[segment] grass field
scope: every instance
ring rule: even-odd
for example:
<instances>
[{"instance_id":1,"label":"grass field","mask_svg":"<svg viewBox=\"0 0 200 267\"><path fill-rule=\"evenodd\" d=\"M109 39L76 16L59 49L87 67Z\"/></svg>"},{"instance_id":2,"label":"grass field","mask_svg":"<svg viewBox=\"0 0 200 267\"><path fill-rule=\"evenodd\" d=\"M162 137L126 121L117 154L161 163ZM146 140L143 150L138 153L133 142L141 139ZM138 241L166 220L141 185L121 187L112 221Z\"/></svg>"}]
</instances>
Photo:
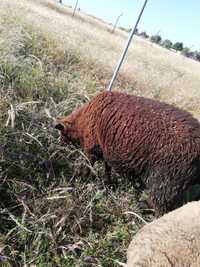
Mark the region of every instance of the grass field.
<instances>
[{"instance_id":1,"label":"grass field","mask_svg":"<svg viewBox=\"0 0 200 267\"><path fill-rule=\"evenodd\" d=\"M59 143L58 133L48 127L53 117L67 114L90 99L93 95L106 88L127 37L126 33L119 30L114 34L110 34L111 26L98 19L81 14L72 19L72 10L49 0L0 0L0 7L0 266L67 266L71 267L102 266L106 267L121 266L126 262L126 249L132 237L144 223L153 219L153 213L141 210L136 206L141 195L126 181L120 182L123 178L114 173L113 175L119 179L119 186L115 188L107 188L103 183L103 168L100 163L96 165L89 177L82 177L81 172L82 166L89 164L82 151L71 147L62 147ZM165 100L191 111L196 117L200 116L199 104L200 72L200 64L171 52L137 37L129 52L126 62L115 85L114 89Z\"/></svg>"}]
</instances>

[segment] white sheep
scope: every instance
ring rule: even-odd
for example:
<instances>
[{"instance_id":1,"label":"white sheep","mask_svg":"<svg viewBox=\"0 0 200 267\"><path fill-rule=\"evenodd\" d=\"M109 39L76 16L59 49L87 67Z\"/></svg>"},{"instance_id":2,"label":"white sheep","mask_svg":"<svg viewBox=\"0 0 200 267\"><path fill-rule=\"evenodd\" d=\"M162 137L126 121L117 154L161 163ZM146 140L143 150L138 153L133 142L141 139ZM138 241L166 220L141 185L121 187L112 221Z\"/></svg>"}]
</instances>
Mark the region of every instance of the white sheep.
<instances>
[{"instance_id":1,"label":"white sheep","mask_svg":"<svg viewBox=\"0 0 200 267\"><path fill-rule=\"evenodd\" d=\"M129 246L127 255L128 257L127 267L200 267L200 201L195 202L191 202L178 209L173 211L154 221L146 225L137 233Z\"/></svg>"}]
</instances>

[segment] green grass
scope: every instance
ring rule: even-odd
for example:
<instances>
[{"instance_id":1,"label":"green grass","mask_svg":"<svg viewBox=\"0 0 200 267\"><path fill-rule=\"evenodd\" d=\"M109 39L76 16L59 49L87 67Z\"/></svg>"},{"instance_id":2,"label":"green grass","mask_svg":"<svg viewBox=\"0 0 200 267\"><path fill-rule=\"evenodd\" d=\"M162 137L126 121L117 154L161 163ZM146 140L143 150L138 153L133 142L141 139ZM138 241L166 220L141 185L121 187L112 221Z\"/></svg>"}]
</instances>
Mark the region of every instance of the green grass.
<instances>
[{"instance_id":1,"label":"green grass","mask_svg":"<svg viewBox=\"0 0 200 267\"><path fill-rule=\"evenodd\" d=\"M94 63L86 62L75 51L61 48L55 40L45 32L37 30L19 18L10 17L1 17L0 42L0 156L0 266L70 266L102 266L106 267L119 266L119 262L126 262L126 250L132 237L143 224L142 220L125 212L134 211L140 216L144 216L137 208L137 202L139 194L128 182L124 182L122 177L118 177L119 181L119 188L106 188L103 183L104 175L102 164L96 164L90 177L82 177L81 172L81 167L89 163L81 150L73 147L62 147L59 143L58 133L48 126L54 117L67 114L88 100L98 90L102 90L102 73L98 73ZM152 215L145 215L146 220L152 220Z\"/></svg>"}]
</instances>

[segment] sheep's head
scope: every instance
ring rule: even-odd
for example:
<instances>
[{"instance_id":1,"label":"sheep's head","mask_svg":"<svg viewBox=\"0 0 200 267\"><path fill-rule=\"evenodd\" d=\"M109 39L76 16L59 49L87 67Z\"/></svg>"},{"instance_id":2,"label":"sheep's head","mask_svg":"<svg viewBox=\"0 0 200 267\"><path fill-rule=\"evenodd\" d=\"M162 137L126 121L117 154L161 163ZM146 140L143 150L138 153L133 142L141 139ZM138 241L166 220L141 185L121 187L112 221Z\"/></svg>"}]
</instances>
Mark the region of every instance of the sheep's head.
<instances>
[{"instance_id":1,"label":"sheep's head","mask_svg":"<svg viewBox=\"0 0 200 267\"><path fill-rule=\"evenodd\" d=\"M62 118L59 118L54 121L52 127L60 131L60 139L62 144L67 144L65 145L72 143L73 145L77 145L79 142L78 133L75 126L73 121L70 120L70 117L66 117Z\"/></svg>"}]
</instances>

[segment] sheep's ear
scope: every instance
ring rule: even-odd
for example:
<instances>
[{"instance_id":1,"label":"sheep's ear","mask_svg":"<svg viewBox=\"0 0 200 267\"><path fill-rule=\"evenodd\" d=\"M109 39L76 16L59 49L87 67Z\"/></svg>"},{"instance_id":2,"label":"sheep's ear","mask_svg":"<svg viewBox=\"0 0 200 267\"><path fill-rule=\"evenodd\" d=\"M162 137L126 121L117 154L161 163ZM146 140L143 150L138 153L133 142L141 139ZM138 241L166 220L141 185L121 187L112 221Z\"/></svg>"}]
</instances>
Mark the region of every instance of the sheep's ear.
<instances>
[{"instance_id":1,"label":"sheep's ear","mask_svg":"<svg viewBox=\"0 0 200 267\"><path fill-rule=\"evenodd\" d=\"M57 129L61 131L63 131L65 128L64 124L61 122L56 121L54 122L53 123L53 128Z\"/></svg>"}]
</instances>

